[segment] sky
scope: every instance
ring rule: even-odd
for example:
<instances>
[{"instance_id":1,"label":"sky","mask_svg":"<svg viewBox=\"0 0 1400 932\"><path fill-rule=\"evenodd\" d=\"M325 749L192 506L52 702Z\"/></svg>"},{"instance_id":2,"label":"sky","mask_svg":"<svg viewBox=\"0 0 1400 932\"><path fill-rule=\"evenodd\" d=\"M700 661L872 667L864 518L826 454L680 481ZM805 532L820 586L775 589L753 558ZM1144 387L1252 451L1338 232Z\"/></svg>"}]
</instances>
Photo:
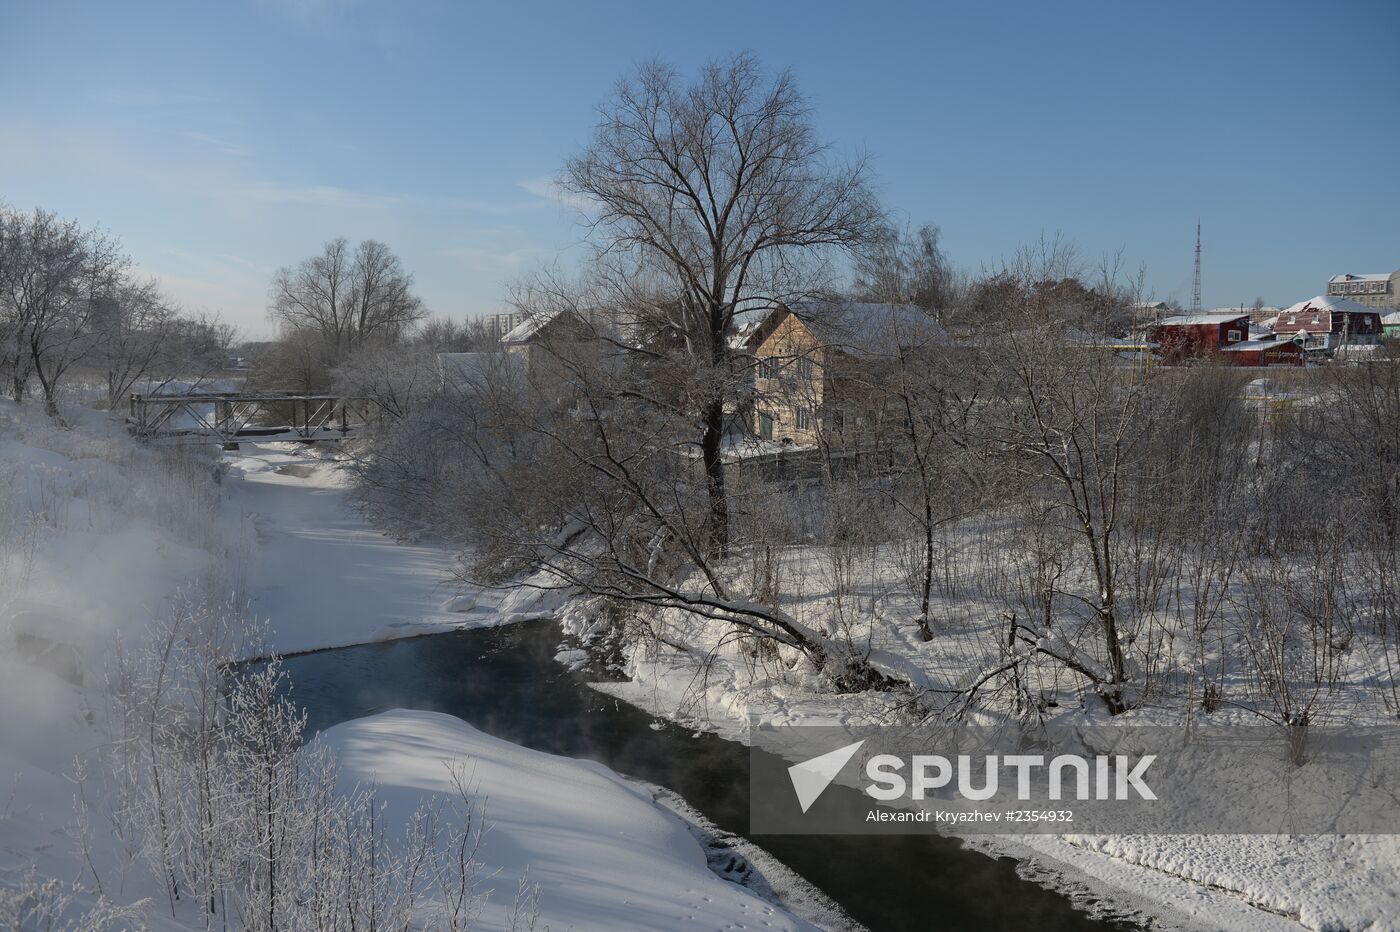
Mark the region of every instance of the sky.
<instances>
[{"instance_id":1,"label":"sky","mask_svg":"<svg viewBox=\"0 0 1400 932\"><path fill-rule=\"evenodd\" d=\"M1044 234L1063 234L1087 260L1120 252L1129 269L1144 267L1151 296L1189 304L1196 221L1202 223L1204 305L1289 304L1322 292L1329 275L1400 269L1400 63L1387 38L1400 34L1400 2L999 2L921 3L788 2L488 3L355 0L267 0L155 3L0 0L0 201L18 209L46 208L117 233L137 265L189 308L217 311L247 338L268 336L267 287L274 270L312 255L331 237L382 239L403 259L432 313L461 318L505 310L510 283L539 268L570 268L585 232L575 212L552 195L551 178L588 140L598 109L618 79L647 59L661 59L690 74L707 62L747 49L771 70L790 68L813 107L818 131L838 155L869 155L877 192L899 222L938 224L952 262L975 274Z\"/></svg>"}]
</instances>

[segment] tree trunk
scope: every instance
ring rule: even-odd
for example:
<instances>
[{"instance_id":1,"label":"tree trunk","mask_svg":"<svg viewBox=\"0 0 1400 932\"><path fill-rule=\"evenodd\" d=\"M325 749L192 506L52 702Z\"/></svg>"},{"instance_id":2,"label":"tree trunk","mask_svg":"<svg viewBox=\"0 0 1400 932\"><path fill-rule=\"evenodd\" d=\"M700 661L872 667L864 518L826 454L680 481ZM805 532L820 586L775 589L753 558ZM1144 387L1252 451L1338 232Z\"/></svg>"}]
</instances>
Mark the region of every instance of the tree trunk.
<instances>
[{"instance_id":1,"label":"tree trunk","mask_svg":"<svg viewBox=\"0 0 1400 932\"><path fill-rule=\"evenodd\" d=\"M929 621L929 611L934 563L934 543L933 512L930 492L925 478L924 487L924 566L919 623L921 637L926 642L931 641L933 637ZM921 464L921 470L927 471Z\"/></svg>"},{"instance_id":2,"label":"tree trunk","mask_svg":"<svg viewBox=\"0 0 1400 932\"><path fill-rule=\"evenodd\" d=\"M704 434L702 440L702 450L709 500L709 557L717 559L727 558L729 550L729 519L724 464L722 458L721 444L723 433L723 401L716 398L707 405L704 415Z\"/></svg>"}]
</instances>

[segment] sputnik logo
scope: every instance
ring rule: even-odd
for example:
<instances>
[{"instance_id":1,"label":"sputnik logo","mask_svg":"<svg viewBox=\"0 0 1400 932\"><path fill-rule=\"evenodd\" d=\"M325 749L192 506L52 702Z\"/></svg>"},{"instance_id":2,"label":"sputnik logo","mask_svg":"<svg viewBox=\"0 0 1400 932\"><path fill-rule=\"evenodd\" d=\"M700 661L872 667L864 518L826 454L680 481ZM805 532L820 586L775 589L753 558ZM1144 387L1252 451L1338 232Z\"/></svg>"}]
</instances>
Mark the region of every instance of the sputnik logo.
<instances>
[{"instance_id":1,"label":"sputnik logo","mask_svg":"<svg viewBox=\"0 0 1400 932\"><path fill-rule=\"evenodd\" d=\"M804 815L866 741L862 740L789 767L788 771L802 811Z\"/></svg>"}]
</instances>

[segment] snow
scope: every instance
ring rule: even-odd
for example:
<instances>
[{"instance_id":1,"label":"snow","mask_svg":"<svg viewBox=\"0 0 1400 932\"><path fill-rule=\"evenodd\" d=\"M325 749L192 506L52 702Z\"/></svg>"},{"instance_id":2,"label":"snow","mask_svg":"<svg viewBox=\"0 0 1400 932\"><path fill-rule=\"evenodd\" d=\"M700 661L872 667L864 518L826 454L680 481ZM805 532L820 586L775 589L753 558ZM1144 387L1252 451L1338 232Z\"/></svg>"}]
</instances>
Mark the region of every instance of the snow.
<instances>
[{"instance_id":1,"label":"snow","mask_svg":"<svg viewBox=\"0 0 1400 932\"><path fill-rule=\"evenodd\" d=\"M482 886L493 891L483 916L486 928L501 928L521 878L542 888L540 926L551 928L636 930L741 928L806 929L815 928L710 872L704 853L681 818L657 805L650 793L597 763L552 756L496 739L451 716L430 712L396 710L336 726L319 737L340 760L345 785L373 783L391 824L406 821L418 805L434 796L450 797L455 793L447 763L465 762L490 826L478 855L489 877Z\"/></svg>"},{"instance_id":2,"label":"snow","mask_svg":"<svg viewBox=\"0 0 1400 932\"><path fill-rule=\"evenodd\" d=\"M1329 284L1333 283L1356 282L1387 282L1390 278L1392 273L1369 273L1365 274L1342 274L1334 276L1329 279Z\"/></svg>"},{"instance_id":3,"label":"snow","mask_svg":"<svg viewBox=\"0 0 1400 932\"><path fill-rule=\"evenodd\" d=\"M1279 316L1325 311L1336 312L1349 312L1374 313L1375 309L1339 296L1325 295L1320 295L1309 299L1295 303L1282 311Z\"/></svg>"},{"instance_id":4,"label":"snow","mask_svg":"<svg viewBox=\"0 0 1400 932\"><path fill-rule=\"evenodd\" d=\"M228 482L227 506L240 526L248 527L256 540L247 574L254 612L270 624L269 648L283 654L454 629L463 626L464 616L444 607L454 595L452 558L440 547L399 544L376 530L349 508L346 481L333 462L303 452L244 444L252 450L230 455L230 474L236 481Z\"/></svg>"},{"instance_id":5,"label":"snow","mask_svg":"<svg viewBox=\"0 0 1400 932\"><path fill-rule=\"evenodd\" d=\"M247 591L257 613L270 621L272 646L287 652L493 623L549 612L556 593L545 587L486 592L459 587L446 549L392 543L350 510L344 479L324 452L291 446L249 445L229 457L220 500L210 459L195 459L174 475L153 449L136 445L120 426L93 412L73 411L74 431L57 431L41 414L0 402L0 824L0 901L28 874L92 885L75 838L75 759L94 767L102 743L106 662L113 642L134 643L177 591L196 584L212 591ZM553 757L499 741L447 715L399 710L338 726L319 738L343 756L342 786L375 781L392 817L406 820L421 799L451 790L445 760L467 762L489 826L482 849L493 894L479 928L502 928L522 877L541 888L541 927L576 929L739 928L812 929L813 925L711 872L692 826L652 795L599 764ZM164 900L144 861L131 858L99 814L92 828L94 865L121 903ZM12 647L18 634L40 634L81 648L81 685L24 661ZM149 929L202 928L201 920L182 909L178 920L154 906L148 913ZM96 773L86 789L100 807L112 788ZM74 910L94 903L90 890L76 898Z\"/></svg>"},{"instance_id":6,"label":"snow","mask_svg":"<svg viewBox=\"0 0 1400 932\"><path fill-rule=\"evenodd\" d=\"M510 345L527 343L539 333L543 328L557 317L560 312L543 312L531 315L518 323L502 336L501 343L505 345Z\"/></svg>"},{"instance_id":7,"label":"snow","mask_svg":"<svg viewBox=\"0 0 1400 932\"><path fill-rule=\"evenodd\" d=\"M1221 324L1248 317L1248 313L1244 312L1226 311L1228 312L1210 312L1206 313L1177 315L1164 318L1158 323L1162 326L1182 326L1216 324Z\"/></svg>"},{"instance_id":8,"label":"snow","mask_svg":"<svg viewBox=\"0 0 1400 932\"><path fill-rule=\"evenodd\" d=\"M1151 918L1169 928L1183 926L1247 932L1281 929L1400 929L1400 891L1393 878L1400 865L1400 839L1386 836L1243 836L1239 835L1049 836L981 836L969 842L992 855L1028 858L1027 871L1062 889L1080 889ZM859 725L891 720L905 696L875 692L835 695L801 664L789 671L780 664L756 664L738 648L720 644L714 627L672 610L657 620L669 645L656 641L627 648L623 664L629 682L599 684L596 688L692 729L716 732L732 740L746 741L750 725ZM859 645L869 639L871 665L918 688L941 687L987 660L983 653L998 612L965 587L951 599L936 593L930 614L936 621L934 642L922 642L912 621L918 614L913 595L900 590L897 552L872 556L871 581L845 597L859 605L855 627L845 635ZM803 603L808 620L830 613L830 626L843 623L831 591L830 573L819 547L788 549L779 568L785 592ZM954 566L977 548L995 550L999 528L968 521L939 535L944 559ZM1385 714L1361 688L1330 711L1360 722ZM600 631L585 601L564 611L565 630L584 642ZM1148 706L1121 717L1126 724L1169 723L1173 712ZM1063 704L1060 723L1091 720L1095 712Z\"/></svg>"},{"instance_id":9,"label":"snow","mask_svg":"<svg viewBox=\"0 0 1400 932\"><path fill-rule=\"evenodd\" d=\"M463 588L445 548L394 543L350 510L346 481L325 452L289 445L249 445L228 456L221 500L202 501L211 464L195 458L176 474L157 472L152 454L94 412L73 411L74 431L56 431L39 415L0 402L0 886L12 886L31 863L47 876L77 878L82 870L65 831L73 822L73 760L98 746L103 660L112 642L130 640L184 585L246 592L271 627L271 645L284 652L379 640L547 614L559 607L561 593L545 580L506 592ZM552 928L805 927L800 920L710 873L690 827L641 788L599 765L540 754L496 740L455 719L430 713L394 711L338 726L321 737L342 756L346 780L375 781L397 818L423 798L450 790L444 760L467 760L493 826L482 849L497 892L487 910L499 920L523 874L542 887L542 920ZM1400 838L1366 836L1006 836L976 840L988 852L1025 858L1028 873L1131 905L1165 925L1235 930L1400 928ZM725 649L699 676L708 649L706 626L668 615L693 651L639 644L625 656L631 680L605 690L692 727L743 737L750 721L832 723L872 720L890 710L886 693L830 694L802 665L781 675ZM964 597L935 601L936 641L925 645L908 622L918 613L886 578L884 593L867 601L874 665L917 686L942 682L951 670L974 668L987 637L976 625L996 614ZM83 646L81 686L19 659L9 648L20 631ZM818 606L831 603L821 555L794 548L782 567L785 590ZM586 638L594 625L586 606L574 603L562 612L569 631ZM955 528L940 543L950 561L978 541ZM132 874L122 891L125 902L159 892ZM115 874L119 856L111 854L99 868ZM179 927L153 913L154 928ZM895 573L897 560L888 556L882 572ZM1153 709L1130 714L1151 721Z\"/></svg>"}]
</instances>

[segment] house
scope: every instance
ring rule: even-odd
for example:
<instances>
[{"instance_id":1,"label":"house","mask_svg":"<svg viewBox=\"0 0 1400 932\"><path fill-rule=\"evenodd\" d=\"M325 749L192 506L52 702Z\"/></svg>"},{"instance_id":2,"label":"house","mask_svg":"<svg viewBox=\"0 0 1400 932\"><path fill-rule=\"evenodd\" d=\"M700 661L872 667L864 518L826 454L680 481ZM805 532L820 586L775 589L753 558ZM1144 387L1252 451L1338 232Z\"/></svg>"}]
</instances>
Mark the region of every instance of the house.
<instances>
[{"instance_id":1,"label":"house","mask_svg":"<svg viewBox=\"0 0 1400 932\"><path fill-rule=\"evenodd\" d=\"M1381 322L1383 333L1383 339L1388 340L1400 339L1400 311L1396 311L1382 317Z\"/></svg>"},{"instance_id":2,"label":"house","mask_svg":"<svg viewBox=\"0 0 1400 932\"><path fill-rule=\"evenodd\" d=\"M1376 310L1344 298L1328 295L1315 297L1295 304L1281 312L1274 323L1274 331L1282 337L1299 339L1305 349L1330 352L1345 344L1376 344L1382 340L1381 314Z\"/></svg>"},{"instance_id":3,"label":"house","mask_svg":"<svg viewBox=\"0 0 1400 932\"><path fill-rule=\"evenodd\" d=\"M946 332L924 311L915 305L828 301L779 305L748 321L740 332L744 334L741 348L752 360L752 388L744 419L753 434L763 440L789 441L802 445L817 443L824 423L833 423L852 415L859 417L866 404L870 379L863 377L873 367L886 367L903 353L948 343Z\"/></svg>"},{"instance_id":4,"label":"house","mask_svg":"<svg viewBox=\"0 0 1400 932\"><path fill-rule=\"evenodd\" d=\"M525 373L535 387L546 394L560 394L567 384L576 382L576 371L597 365L603 348L595 315L568 309L549 312L540 312L524 318L501 338L501 345L506 352L519 357Z\"/></svg>"},{"instance_id":5,"label":"house","mask_svg":"<svg viewBox=\"0 0 1400 932\"><path fill-rule=\"evenodd\" d=\"M1327 296L1344 298L1370 308L1383 310L1400 310L1400 269L1391 273L1347 274L1336 275L1328 280Z\"/></svg>"},{"instance_id":6,"label":"house","mask_svg":"<svg viewBox=\"0 0 1400 932\"><path fill-rule=\"evenodd\" d=\"M1149 341L1157 345L1159 354L1169 363L1181 363L1188 359L1212 357L1231 345L1250 340L1250 319L1248 314L1232 311L1177 315L1164 318L1148 330Z\"/></svg>"},{"instance_id":7,"label":"house","mask_svg":"<svg viewBox=\"0 0 1400 932\"><path fill-rule=\"evenodd\" d=\"M486 316L482 319L483 325L487 338L493 343L500 343L506 335L525 319L525 315L515 312L505 312Z\"/></svg>"},{"instance_id":8,"label":"house","mask_svg":"<svg viewBox=\"0 0 1400 932\"><path fill-rule=\"evenodd\" d=\"M1142 301L1134 302L1131 308L1131 326L1139 329L1156 323L1164 317L1169 316L1173 313L1173 309L1166 301Z\"/></svg>"}]
</instances>

